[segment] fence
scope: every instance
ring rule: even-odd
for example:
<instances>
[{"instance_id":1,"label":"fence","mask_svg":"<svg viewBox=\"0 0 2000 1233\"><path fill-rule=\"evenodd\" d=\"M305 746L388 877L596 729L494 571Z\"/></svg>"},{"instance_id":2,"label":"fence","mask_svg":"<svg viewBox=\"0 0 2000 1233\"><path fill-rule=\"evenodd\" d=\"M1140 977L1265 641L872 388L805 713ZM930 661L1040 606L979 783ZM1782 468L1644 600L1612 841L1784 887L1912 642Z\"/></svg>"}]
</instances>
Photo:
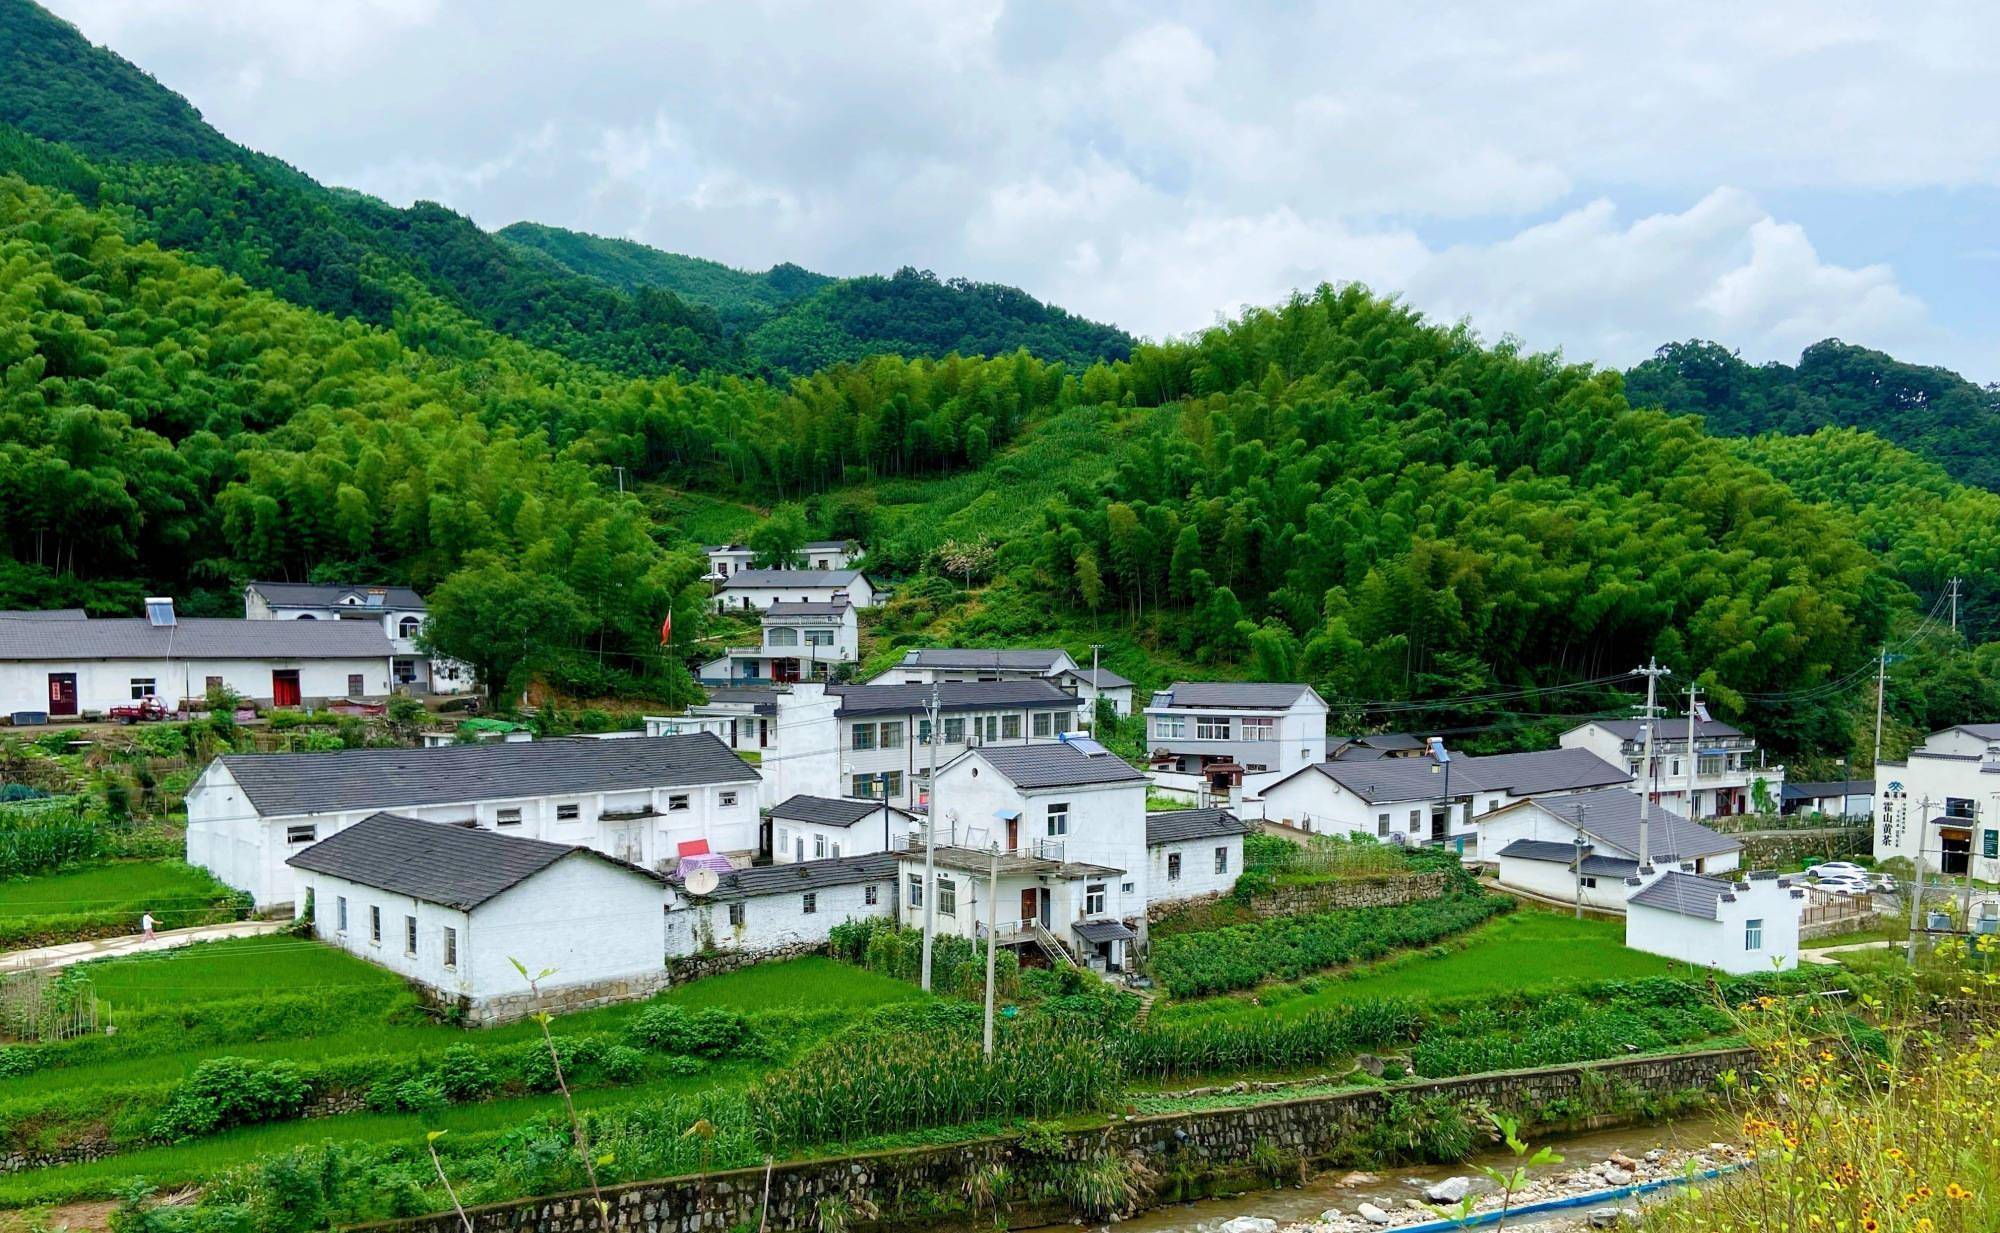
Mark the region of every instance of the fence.
<instances>
[{"instance_id":1,"label":"fence","mask_svg":"<svg viewBox=\"0 0 2000 1233\"><path fill-rule=\"evenodd\" d=\"M94 1033L97 1026L97 1007L92 982L81 974L32 971L0 977L0 1038L32 1042L56 1041Z\"/></svg>"},{"instance_id":2,"label":"fence","mask_svg":"<svg viewBox=\"0 0 2000 1233\"><path fill-rule=\"evenodd\" d=\"M1800 916L1801 937L1815 937L1864 929L1874 923L1876 916L1871 896L1814 896L1809 894L1807 903Z\"/></svg>"}]
</instances>

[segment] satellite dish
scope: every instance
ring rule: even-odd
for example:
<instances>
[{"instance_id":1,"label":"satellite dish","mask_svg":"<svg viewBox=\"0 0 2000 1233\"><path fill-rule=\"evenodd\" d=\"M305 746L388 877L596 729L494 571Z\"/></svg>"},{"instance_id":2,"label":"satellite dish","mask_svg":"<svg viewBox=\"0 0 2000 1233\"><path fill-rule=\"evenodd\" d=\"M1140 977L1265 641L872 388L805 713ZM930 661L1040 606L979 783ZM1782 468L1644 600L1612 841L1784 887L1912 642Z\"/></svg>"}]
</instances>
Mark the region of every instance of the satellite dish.
<instances>
[{"instance_id":1,"label":"satellite dish","mask_svg":"<svg viewBox=\"0 0 2000 1233\"><path fill-rule=\"evenodd\" d=\"M689 873L685 882L686 889L691 894L704 897L714 892L719 884L719 877L713 869L705 867L698 867Z\"/></svg>"}]
</instances>

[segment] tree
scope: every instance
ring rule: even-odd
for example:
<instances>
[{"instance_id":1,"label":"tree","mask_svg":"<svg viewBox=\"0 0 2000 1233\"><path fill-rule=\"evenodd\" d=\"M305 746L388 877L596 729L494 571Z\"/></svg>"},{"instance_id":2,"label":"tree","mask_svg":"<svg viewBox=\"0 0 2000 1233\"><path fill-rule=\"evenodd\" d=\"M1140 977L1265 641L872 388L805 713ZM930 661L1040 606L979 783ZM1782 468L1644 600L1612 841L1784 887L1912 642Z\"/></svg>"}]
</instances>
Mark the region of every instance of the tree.
<instances>
[{"instance_id":1,"label":"tree","mask_svg":"<svg viewBox=\"0 0 2000 1233\"><path fill-rule=\"evenodd\" d=\"M989 541L982 537L974 540L951 539L941 543L933 555L938 565L949 573L960 575L965 586L970 588L974 575L986 576L993 566L997 551Z\"/></svg>"},{"instance_id":2,"label":"tree","mask_svg":"<svg viewBox=\"0 0 2000 1233\"><path fill-rule=\"evenodd\" d=\"M497 706L517 696L527 685L538 662L551 648L571 644L586 622L582 604L563 583L526 572L490 556L444 581L429 597L429 618L418 642L426 652L456 658L470 665L489 699Z\"/></svg>"},{"instance_id":3,"label":"tree","mask_svg":"<svg viewBox=\"0 0 2000 1233\"><path fill-rule=\"evenodd\" d=\"M804 565L803 549L808 538L803 508L793 503L780 506L751 532L746 542L755 554L753 564L758 568L798 568Z\"/></svg>"}]
</instances>

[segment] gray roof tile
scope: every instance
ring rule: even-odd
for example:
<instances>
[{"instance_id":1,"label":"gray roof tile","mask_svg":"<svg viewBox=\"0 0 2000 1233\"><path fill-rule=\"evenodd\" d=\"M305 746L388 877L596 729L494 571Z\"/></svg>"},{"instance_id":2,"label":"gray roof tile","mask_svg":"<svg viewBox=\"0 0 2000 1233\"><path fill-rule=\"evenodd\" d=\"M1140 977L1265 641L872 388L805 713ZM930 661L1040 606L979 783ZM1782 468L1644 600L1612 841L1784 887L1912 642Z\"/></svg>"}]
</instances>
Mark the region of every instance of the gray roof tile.
<instances>
[{"instance_id":1,"label":"gray roof tile","mask_svg":"<svg viewBox=\"0 0 2000 1233\"><path fill-rule=\"evenodd\" d=\"M1563 821L1579 825L1606 844L1637 855L1642 796L1626 788L1609 788L1586 792L1535 799L1533 803ZM1680 861L1741 850L1739 842L1656 804L1651 809L1649 831L1649 856L1656 861Z\"/></svg>"},{"instance_id":2,"label":"gray roof tile","mask_svg":"<svg viewBox=\"0 0 2000 1233\"><path fill-rule=\"evenodd\" d=\"M1149 847L1172 843L1247 834L1251 827L1227 810L1220 808L1198 808L1148 813L1146 817L1146 842Z\"/></svg>"},{"instance_id":3,"label":"gray roof tile","mask_svg":"<svg viewBox=\"0 0 2000 1233\"><path fill-rule=\"evenodd\" d=\"M896 684L877 684L828 687L827 693L840 699L840 714L844 717L874 714L915 714L928 708L933 688L937 690L943 713L1021 708L1074 709L1081 705L1078 698L1045 679L1032 678L1017 680Z\"/></svg>"},{"instance_id":4,"label":"gray roof tile","mask_svg":"<svg viewBox=\"0 0 2000 1233\"><path fill-rule=\"evenodd\" d=\"M1017 649L939 648L918 648L907 651L900 666L1031 671L1046 671L1052 668L1064 654L1061 650L1042 648Z\"/></svg>"},{"instance_id":5,"label":"gray roof tile","mask_svg":"<svg viewBox=\"0 0 2000 1233\"><path fill-rule=\"evenodd\" d=\"M796 794L771 809L771 817L825 826L850 827L865 819L882 817L885 807L883 802ZM911 815L890 805L888 812L906 818Z\"/></svg>"},{"instance_id":6,"label":"gray roof tile","mask_svg":"<svg viewBox=\"0 0 2000 1233\"><path fill-rule=\"evenodd\" d=\"M274 607L340 607L342 597L365 597L375 591L383 591L383 602L377 605L357 604L351 606L363 609L424 611L427 607L422 597L410 587L387 585L327 585L283 582L256 581L247 586L256 590Z\"/></svg>"},{"instance_id":7,"label":"gray roof tile","mask_svg":"<svg viewBox=\"0 0 2000 1233\"><path fill-rule=\"evenodd\" d=\"M1108 669L1101 668L1094 670L1084 667L1064 673L1098 689L1112 689L1130 687L1135 683Z\"/></svg>"},{"instance_id":8,"label":"gray roof tile","mask_svg":"<svg viewBox=\"0 0 2000 1233\"><path fill-rule=\"evenodd\" d=\"M874 853L865 855L736 869L720 875L717 889L709 895L697 897L707 901L736 901L766 895L809 892L836 886L883 882L893 886L897 875L898 857L896 853Z\"/></svg>"},{"instance_id":9,"label":"gray roof tile","mask_svg":"<svg viewBox=\"0 0 2000 1233\"><path fill-rule=\"evenodd\" d=\"M1626 768L1611 763L1586 749L1560 748L1549 750L1457 758L1454 768L1454 783L1458 773L1469 773L1483 790L1505 791L1518 796L1627 784L1633 779Z\"/></svg>"},{"instance_id":10,"label":"gray roof tile","mask_svg":"<svg viewBox=\"0 0 2000 1233\"><path fill-rule=\"evenodd\" d=\"M721 588L725 590L751 588L848 586L861 576L861 571L850 569L828 570L802 569L746 569L730 575Z\"/></svg>"},{"instance_id":11,"label":"gray roof tile","mask_svg":"<svg viewBox=\"0 0 2000 1233\"><path fill-rule=\"evenodd\" d=\"M579 845L563 845L459 825L423 821L389 813L378 813L287 858L287 865L461 910L471 910L567 857L579 854L660 882L658 875Z\"/></svg>"},{"instance_id":12,"label":"gray roof tile","mask_svg":"<svg viewBox=\"0 0 2000 1233\"><path fill-rule=\"evenodd\" d=\"M75 620L0 621L0 660L165 659L389 659L394 650L381 626L373 621L248 620L236 618L181 618L174 626L156 626L141 618Z\"/></svg>"},{"instance_id":13,"label":"gray roof tile","mask_svg":"<svg viewBox=\"0 0 2000 1233\"><path fill-rule=\"evenodd\" d=\"M1286 709L1311 690L1309 685L1294 683L1235 682L1176 682L1165 692L1171 694L1171 703L1163 703L1159 695L1155 695L1155 704L1179 707L1249 708L1256 709Z\"/></svg>"},{"instance_id":14,"label":"gray roof tile","mask_svg":"<svg viewBox=\"0 0 2000 1233\"><path fill-rule=\"evenodd\" d=\"M82 621L88 619L85 610L78 608L26 610L10 610L0 611L0 621Z\"/></svg>"},{"instance_id":15,"label":"gray roof tile","mask_svg":"<svg viewBox=\"0 0 2000 1233\"><path fill-rule=\"evenodd\" d=\"M1064 742L1046 742L1011 746L993 745L979 747L975 752L1019 788L1030 789L1128 782L1145 782L1148 777L1112 753L1087 753Z\"/></svg>"},{"instance_id":16,"label":"gray roof tile","mask_svg":"<svg viewBox=\"0 0 2000 1233\"><path fill-rule=\"evenodd\" d=\"M407 807L489 799L757 781L760 776L711 733L601 740L587 738L452 745L433 748L354 749L319 753L228 755L219 759L262 815L273 816Z\"/></svg>"},{"instance_id":17,"label":"gray roof tile","mask_svg":"<svg viewBox=\"0 0 2000 1233\"><path fill-rule=\"evenodd\" d=\"M1731 738L1745 735L1741 729L1721 721L1712 719L1696 721L1696 742L1706 738ZM1597 720L1586 726L1597 726L1625 740L1639 740L1643 721L1638 719L1621 720ZM1669 717L1660 721L1654 732L1655 743L1676 741L1685 745L1687 729L1685 717L1678 719Z\"/></svg>"},{"instance_id":18,"label":"gray roof tile","mask_svg":"<svg viewBox=\"0 0 2000 1233\"><path fill-rule=\"evenodd\" d=\"M1718 904L1729 892L1732 884L1721 880L1675 871L1667 871L1651 884L1629 896L1628 902L1700 919L1720 920Z\"/></svg>"},{"instance_id":19,"label":"gray roof tile","mask_svg":"<svg viewBox=\"0 0 2000 1233\"><path fill-rule=\"evenodd\" d=\"M812 601L774 600L765 611L765 617L786 617L841 616L853 609L852 603L846 600Z\"/></svg>"},{"instance_id":20,"label":"gray roof tile","mask_svg":"<svg viewBox=\"0 0 2000 1233\"><path fill-rule=\"evenodd\" d=\"M1498 853L1499 857L1531 860L1568 866L1576 858L1573 844L1517 838ZM1638 868L1637 861L1597 855L1591 845L1586 844L1580 870L1585 874L1626 878L1635 874Z\"/></svg>"}]
</instances>

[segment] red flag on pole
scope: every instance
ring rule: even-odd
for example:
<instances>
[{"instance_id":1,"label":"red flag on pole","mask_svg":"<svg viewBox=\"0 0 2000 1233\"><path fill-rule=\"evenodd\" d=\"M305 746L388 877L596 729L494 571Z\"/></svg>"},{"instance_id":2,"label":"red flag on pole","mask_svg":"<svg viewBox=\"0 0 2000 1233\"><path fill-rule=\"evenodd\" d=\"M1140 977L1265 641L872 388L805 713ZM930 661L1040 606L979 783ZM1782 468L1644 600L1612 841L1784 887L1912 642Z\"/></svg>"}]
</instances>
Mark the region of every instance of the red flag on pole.
<instances>
[{"instance_id":1,"label":"red flag on pole","mask_svg":"<svg viewBox=\"0 0 2000 1233\"><path fill-rule=\"evenodd\" d=\"M672 615L670 609L666 615L660 630L660 642L663 647L671 641Z\"/></svg>"}]
</instances>

